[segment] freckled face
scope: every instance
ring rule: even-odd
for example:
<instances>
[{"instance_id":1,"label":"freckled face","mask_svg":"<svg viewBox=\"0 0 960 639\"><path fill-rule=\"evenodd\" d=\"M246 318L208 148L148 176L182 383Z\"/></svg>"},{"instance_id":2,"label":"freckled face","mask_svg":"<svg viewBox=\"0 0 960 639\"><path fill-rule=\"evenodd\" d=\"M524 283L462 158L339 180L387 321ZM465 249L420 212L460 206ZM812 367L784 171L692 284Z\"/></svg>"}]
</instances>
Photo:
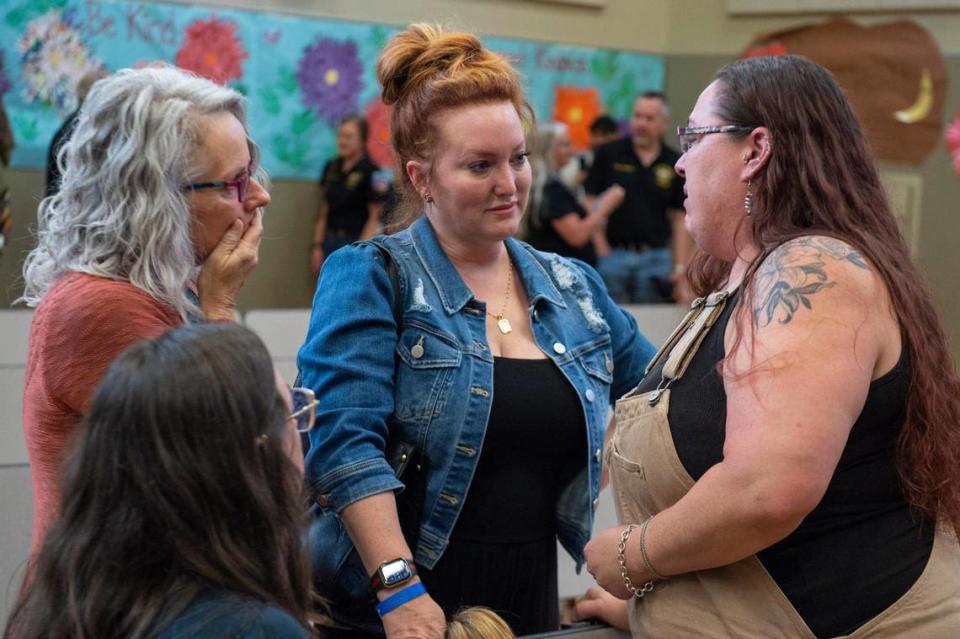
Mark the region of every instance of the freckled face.
<instances>
[{"instance_id":1,"label":"freckled face","mask_svg":"<svg viewBox=\"0 0 960 639\"><path fill-rule=\"evenodd\" d=\"M427 208L427 214L441 239L467 244L499 242L517 232L531 184L531 169L527 160L525 136L520 117L511 102L504 102L470 105L447 110L438 115L436 150L425 182L435 202Z\"/></svg>"},{"instance_id":2,"label":"freckled face","mask_svg":"<svg viewBox=\"0 0 960 639\"><path fill-rule=\"evenodd\" d=\"M245 231L255 215L257 209L266 206L270 201L269 193L252 177L248 181L244 202L238 200L237 187L209 188L187 191L186 197L190 212L192 225L191 234L197 254L202 261L213 251L231 225L238 219L243 221ZM202 142L195 154L194 161L199 170L198 174L192 181L196 183L218 182L236 180L247 173L250 165L250 152L244 127L234 115L225 112L202 117L200 124L200 138Z\"/></svg>"}]
</instances>

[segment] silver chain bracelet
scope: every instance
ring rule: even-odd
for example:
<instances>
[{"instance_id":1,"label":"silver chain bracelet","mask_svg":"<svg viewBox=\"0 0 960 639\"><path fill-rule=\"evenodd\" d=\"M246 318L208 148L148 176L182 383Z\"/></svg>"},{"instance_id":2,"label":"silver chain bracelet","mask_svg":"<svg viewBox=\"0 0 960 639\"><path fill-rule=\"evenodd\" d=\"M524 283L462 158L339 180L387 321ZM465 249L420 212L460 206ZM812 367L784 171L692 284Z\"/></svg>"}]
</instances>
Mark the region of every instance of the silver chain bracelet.
<instances>
[{"instance_id":1,"label":"silver chain bracelet","mask_svg":"<svg viewBox=\"0 0 960 639\"><path fill-rule=\"evenodd\" d=\"M649 580L640 587L635 587L629 576L626 565L625 553L627 541L632 530L637 527L637 524L630 524L625 527L620 536L618 546L618 558L619 569L626 589L636 598L641 598L654 589L654 580Z\"/></svg>"}]
</instances>

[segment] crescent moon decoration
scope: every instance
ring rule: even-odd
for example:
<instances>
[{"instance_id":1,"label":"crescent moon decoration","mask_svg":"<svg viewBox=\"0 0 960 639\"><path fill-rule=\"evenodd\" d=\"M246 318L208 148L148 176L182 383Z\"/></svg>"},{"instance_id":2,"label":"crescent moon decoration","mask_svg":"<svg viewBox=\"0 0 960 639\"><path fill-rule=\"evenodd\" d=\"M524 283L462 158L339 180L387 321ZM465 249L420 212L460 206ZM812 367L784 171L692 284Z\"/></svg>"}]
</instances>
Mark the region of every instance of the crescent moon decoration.
<instances>
[{"instance_id":1,"label":"crescent moon decoration","mask_svg":"<svg viewBox=\"0 0 960 639\"><path fill-rule=\"evenodd\" d=\"M921 74L919 92L915 102L909 107L894 113L894 117L900 122L907 124L911 124L921 121L927 117L933 105L934 99L932 77L929 70L924 68Z\"/></svg>"}]
</instances>

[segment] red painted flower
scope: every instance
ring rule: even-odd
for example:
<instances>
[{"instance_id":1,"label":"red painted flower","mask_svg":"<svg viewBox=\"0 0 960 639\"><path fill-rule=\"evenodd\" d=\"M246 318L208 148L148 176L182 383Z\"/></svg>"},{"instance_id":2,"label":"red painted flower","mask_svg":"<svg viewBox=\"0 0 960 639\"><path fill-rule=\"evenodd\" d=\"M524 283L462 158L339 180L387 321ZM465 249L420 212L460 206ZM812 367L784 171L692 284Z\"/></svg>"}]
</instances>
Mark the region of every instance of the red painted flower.
<instances>
[{"instance_id":1,"label":"red painted flower","mask_svg":"<svg viewBox=\"0 0 960 639\"><path fill-rule=\"evenodd\" d=\"M602 111L597 88L579 88L575 87L555 86L554 120L565 123L568 127L573 145L576 150L584 150L589 148L589 126Z\"/></svg>"},{"instance_id":2,"label":"red painted flower","mask_svg":"<svg viewBox=\"0 0 960 639\"><path fill-rule=\"evenodd\" d=\"M366 106L365 115L369 129L369 134L367 144L367 152L370 157L379 167L392 168L394 160L390 143L390 123L393 107L385 105L377 96Z\"/></svg>"},{"instance_id":3,"label":"red painted flower","mask_svg":"<svg viewBox=\"0 0 960 639\"><path fill-rule=\"evenodd\" d=\"M955 116L953 121L946 129L945 135L947 147L951 155L955 172L960 176L960 111Z\"/></svg>"},{"instance_id":4,"label":"red painted flower","mask_svg":"<svg viewBox=\"0 0 960 639\"><path fill-rule=\"evenodd\" d=\"M241 63L250 56L243 48L240 40L236 33L237 27L235 23L217 19L214 15L208 21L196 20L185 29L185 40L175 56L175 65L224 85L231 80L240 79L243 74Z\"/></svg>"}]
</instances>

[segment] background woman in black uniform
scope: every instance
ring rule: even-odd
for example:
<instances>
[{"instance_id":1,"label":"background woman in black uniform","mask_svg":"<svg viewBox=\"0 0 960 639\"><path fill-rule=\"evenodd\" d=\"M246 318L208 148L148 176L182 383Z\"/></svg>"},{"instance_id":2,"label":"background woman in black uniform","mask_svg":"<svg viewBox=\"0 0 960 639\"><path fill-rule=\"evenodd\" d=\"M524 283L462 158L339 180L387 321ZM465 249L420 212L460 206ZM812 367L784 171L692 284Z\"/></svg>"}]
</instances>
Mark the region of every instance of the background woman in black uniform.
<instances>
[{"instance_id":1,"label":"background woman in black uniform","mask_svg":"<svg viewBox=\"0 0 960 639\"><path fill-rule=\"evenodd\" d=\"M591 239L597 231L604 227L611 212L622 202L625 191L620 185L613 185L598 197L592 210L588 211L575 192L560 176L559 171L573 158L573 146L567 126L559 122L549 122L538 127L535 140L533 165L535 176L528 221L529 233L527 239L537 249L579 259L593 266L596 262L596 254Z\"/></svg>"},{"instance_id":2,"label":"background woman in black uniform","mask_svg":"<svg viewBox=\"0 0 960 639\"><path fill-rule=\"evenodd\" d=\"M348 115L342 121L338 130L337 141L338 155L326 164L320 178L322 193L320 206L315 223L310 261L313 274L318 273L325 257L337 249L359 239L367 239L376 235L379 229L382 201L374 189L372 177L378 167L366 156L366 144L368 136L368 125L360 115Z\"/></svg>"}]
</instances>

